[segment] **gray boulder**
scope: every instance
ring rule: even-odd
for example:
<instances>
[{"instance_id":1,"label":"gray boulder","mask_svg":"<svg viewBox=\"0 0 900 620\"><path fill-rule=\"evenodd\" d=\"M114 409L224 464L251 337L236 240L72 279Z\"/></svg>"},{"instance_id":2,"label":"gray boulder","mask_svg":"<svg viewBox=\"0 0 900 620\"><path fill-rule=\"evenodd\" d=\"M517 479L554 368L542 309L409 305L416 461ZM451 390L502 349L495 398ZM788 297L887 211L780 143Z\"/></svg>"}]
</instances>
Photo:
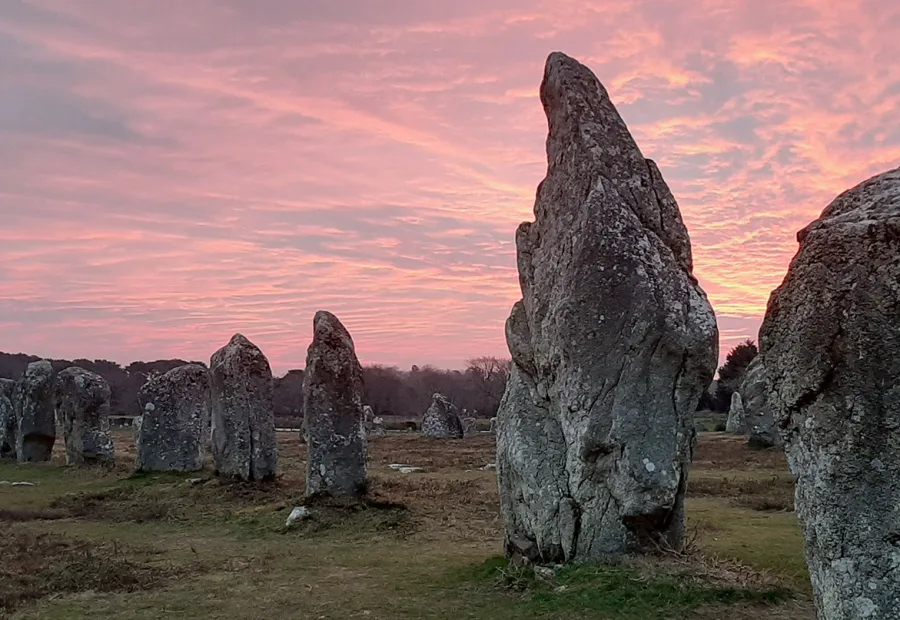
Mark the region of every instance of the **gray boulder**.
<instances>
[{"instance_id":1,"label":"gray boulder","mask_svg":"<svg viewBox=\"0 0 900 620\"><path fill-rule=\"evenodd\" d=\"M732 393L731 401L726 424L726 431L727 433L744 435L746 427L746 414L741 394L737 391Z\"/></svg>"},{"instance_id":2,"label":"gray boulder","mask_svg":"<svg viewBox=\"0 0 900 620\"><path fill-rule=\"evenodd\" d=\"M9 379L4 379L0 378L0 458L11 459L16 459L16 412L13 404L16 387L16 381Z\"/></svg>"},{"instance_id":3,"label":"gray boulder","mask_svg":"<svg viewBox=\"0 0 900 620\"><path fill-rule=\"evenodd\" d=\"M227 345L213 354L210 363L210 381L212 433L212 451L217 472L221 476L242 481L262 481L274 478L277 466L277 451L275 427L272 372L267 358L259 348L241 334L235 334Z\"/></svg>"},{"instance_id":4,"label":"gray boulder","mask_svg":"<svg viewBox=\"0 0 900 620\"><path fill-rule=\"evenodd\" d=\"M55 385L56 394L55 398L58 421L62 429L66 450L67 465L99 464L114 465L115 453L113 442L109 432L110 388L105 379L99 375L79 367L70 367L58 372Z\"/></svg>"},{"instance_id":5,"label":"gray boulder","mask_svg":"<svg viewBox=\"0 0 900 620\"><path fill-rule=\"evenodd\" d=\"M423 436L439 438L462 438L464 434L464 428L456 407L451 402L448 398L439 393L433 393L432 403L424 415L421 429Z\"/></svg>"},{"instance_id":6,"label":"gray boulder","mask_svg":"<svg viewBox=\"0 0 900 620\"><path fill-rule=\"evenodd\" d=\"M691 244L676 203L654 162L644 158L597 78L587 68L561 53L548 57L540 94L549 123L547 175L538 187L534 223L521 224L516 235L519 276L523 299L515 304L506 326L507 342L514 364L498 414L498 475L508 554L542 562L603 560L658 544L680 548L684 529L684 492L695 436L693 415L700 397L712 379L717 360L717 330L714 312L692 273Z\"/></svg>"},{"instance_id":7,"label":"gray boulder","mask_svg":"<svg viewBox=\"0 0 900 620\"><path fill-rule=\"evenodd\" d=\"M183 472L200 470L203 466L203 438L204 420L209 420L209 376L206 368L199 364L187 364L175 368L147 382L138 393L138 400L143 413L136 427L137 471L166 471Z\"/></svg>"},{"instance_id":8,"label":"gray boulder","mask_svg":"<svg viewBox=\"0 0 900 620\"><path fill-rule=\"evenodd\" d=\"M742 394L745 413L745 429L748 445L755 449L764 449L773 447L779 444L778 433L772 408L769 406L768 389L768 382L765 364L762 355L757 355L747 368L740 390Z\"/></svg>"},{"instance_id":9,"label":"gray boulder","mask_svg":"<svg viewBox=\"0 0 900 620\"><path fill-rule=\"evenodd\" d=\"M45 359L28 365L24 376L17 385L13 406L16 411L16 454L19 462L38 462L50 460L56 436L54 374L51 363Z\"/></svg>"},{"instance_id":10,"label":"gray boulder","mask_svg":"<svg viewBox=\"0 0 900 620\"><path fill-rule=\"evenodd\" d=\"M351 336L338 319L330 312L318 311L314 318L313 340L308 349L303 385L305 421L308 446L306 496L318 495L359 497L365 494L367 482L366 457L366 436L362 401L363 389L362 369L357 357Z\"/></svg>"},{"instance_id":11,"label":"gray boulder","mask_svg":"<svg viewBox=\"0 0 900 620\"><path fill-rule=\"evenodd\" d=\"M816 220L798 233L799 249L781 286L771 294L759 339L769 378L769 397L780 429L789 465L796 479L795 507L804 532L806 555L820 620L895 620L900 617L900 375L900 167L872 178L837 197Z\"/></svg>"},{"instance_id":12,"label":"gray boulder","mask_svg":"<svg viewBox=\"0 0 900 620\"><path fill-rule=\"evenodd\" d=\"M477 420L472 417L462 417L461 422L463 429L463 436L468 437L477 434Z\"/></svg>"}]
</instances>

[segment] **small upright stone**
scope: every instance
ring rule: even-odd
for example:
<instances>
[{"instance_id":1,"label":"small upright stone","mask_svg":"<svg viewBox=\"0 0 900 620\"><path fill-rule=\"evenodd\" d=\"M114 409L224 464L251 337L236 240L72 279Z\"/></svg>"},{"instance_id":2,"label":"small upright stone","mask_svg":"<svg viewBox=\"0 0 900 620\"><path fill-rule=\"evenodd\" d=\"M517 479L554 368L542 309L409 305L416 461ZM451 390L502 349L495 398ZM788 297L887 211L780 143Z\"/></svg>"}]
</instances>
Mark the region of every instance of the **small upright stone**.
<instances>
[{"instance_id":1,"label":"small upright stone","mask_svg":"<svg viewBox=\"0 0 900 620\"><path fill-rule=\"evenodd\" d=\"M726 426L726 433L744 435L746 423L745 416L745 410L742 397L738 391L733 391Z\"/></svg>"},{"instance_id":2,"label":"small upright stone","mask_svg":"<svg viewBox=\"0 0 900 620\"><path fill-rule=\"evenodd\" d=\"M223 477L246 481L262 481L274 478L277 466L277 453L274 412L272 372L267 358L259 348L241 334L235 334L227 345L212 355L210 366L212 432L212 450L217 472Z\"/></svg>"},{"instance_id":3,"label":"small upright stone","mask_svg":"<svg viewBox=\"0 0 900 620\"><path fill-rule=\"evenodd\" d=\"M753 359L748 367L740 389L744 399L745 421L745 429L748 446L755 449L764 449L776 446L779 442L773 411L769 405L768 388L768 382L765 364L761 354Z\"/></svg>"},{"instance_id":4,"label":"small upright stone","mask_svg":"<svg viewBox=\"0 0 900 620\"><path fill-rule=\"evenodd\" d=\"M363 387L362 369L357 357L351 336L338 319L330 312L320 311L314 316L312 342L309 346L303 383L304 407L308 448L306 494L311 495L360 497L366 493L366 436L362 401Z\"/></svg>"},{"instance_id":5,"label":"small upright stone","mask_svg":"<svg viewBox=\"0 0 900 620\"><path fill-rule=\"evenodd\" d=\"M7 459L16 459L16 412L13 404L16 385L16 381L9 379L0 379L0 458Z\"/></svg>"},{"instance_id":6,"label":"small upright stone","mask_svg":"<svg viewBox=\"0 0 900 620\"><path fill-rule=\"evenodd\" d=\"M48 360L29 363L24 376L17 386L14 405L16 412L16 453L19 462L37 462L50 460L56 436L54 385L53 367Z\"/></svg>"},{"instance_id":7,"label":"small upright stone","mask_svg":"<svg viewBox=\"0 0 900 620\"><path fill-rule=\"evenodd\" d=\"M900 167L871 178L837 197L817 219L798 233L799 249L782 284L771 294L759 339L769 381L768 398L777 418L790 468L796 479L795 505L805 538L805 549L819 620L898 620L900 614L900 354Z\"/></svg>"},{"instance_id":8,"label":"small upright stone","mask_svg":"<svg viewBox=\"0 0 900 620\"><path fill-rule=\"evenodd\" d=\"M424 415L422 425L422 434L427 437L444 438L462 438L464 434L464 428L456 407L451 402L448 398L439 393L434 393L432 403Z\"/></svg>"},{"instance_id":9,"label":"small upright stone","mask_svg":"<svg viewBox=\"0 0 900 620\"><path fill-rule=\"evenodd\" d=\"M110 389L105 379L99 375L79 367L69 367L59 372L56 381L56 407L58 420L61 425L66 448L67 465L97 464L112 465L115 459L114 447L109 431Z\"/></svg>"},{"instance_id":10,"label":"small upright stone","mask_svg":"<svg viewBox=\"0 0 900 620\"><path fill-rule=\"evenodd\" d=\"M477 420L472 417L462 417L461 421L463 428L463 436L468 437L477 434Z\"/></svg>"},{"instance_id":11,"label":"small upright stone","mask_svg":"<svg viewBox=\"0 0 900 620\"><path fill-rule=\"evenodd\" d=\"M138 400L143 412L136 430L137 471L173 471L177 472L196 471L203 468L203 421L209 419L209 376L206 368L199 364L185 364L149 381L139 391Z\"/></svg>"}]
</instances>

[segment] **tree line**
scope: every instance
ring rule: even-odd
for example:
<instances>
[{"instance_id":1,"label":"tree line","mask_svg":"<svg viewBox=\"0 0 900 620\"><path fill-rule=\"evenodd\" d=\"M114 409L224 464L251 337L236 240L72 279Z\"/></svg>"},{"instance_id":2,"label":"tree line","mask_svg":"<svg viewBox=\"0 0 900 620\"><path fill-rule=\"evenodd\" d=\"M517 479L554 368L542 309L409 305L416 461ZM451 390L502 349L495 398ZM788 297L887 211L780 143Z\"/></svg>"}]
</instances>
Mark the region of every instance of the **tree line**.
<instances>
[{"instance_id":1,"label":"tree line","mask_svg":"<svg viewBox=\"0 0 900 620\"><path fill-rule=\"evenodd\" d=\"M430 404L433 393L440 392L473 417L488 418L495 415L504 391L510 367L509 360L492 357L479 357L468 360L464 370L439 369L429 365L421 366L414 365L408 370L382 365L368 365L363 367L366 403L380 416L421 417ZM108 360L51 360L54 371L58 372L70 366L78 366L102 376L110 386L112 415L137 416L142 413L137 398L138 391L149 378L187 363L207 364L176 359L158 360L148 362L137 361L124 366ZM303 415L303 370L290 370L283 376L274 378L274 404L277 423L283 425L298 424ZM43 358L20 353L14 354L0 352L0 378L21 379L28 364Z\"/></svg>"}]
</instances>

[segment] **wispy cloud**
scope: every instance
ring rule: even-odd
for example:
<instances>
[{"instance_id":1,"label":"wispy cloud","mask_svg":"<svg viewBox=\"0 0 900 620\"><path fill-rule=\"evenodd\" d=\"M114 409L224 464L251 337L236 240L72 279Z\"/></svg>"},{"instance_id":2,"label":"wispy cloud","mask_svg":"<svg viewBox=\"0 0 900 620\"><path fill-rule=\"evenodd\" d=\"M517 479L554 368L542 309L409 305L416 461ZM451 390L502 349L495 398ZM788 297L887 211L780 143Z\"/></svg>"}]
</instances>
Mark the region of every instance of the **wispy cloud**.
<instances>
[{"instance_id":1,"label":"wispy cloud","mask_svg":"<svg viewBox=\"0 0 900 620\"><path fill-rule=\"evenodd\" d=\"M165 3L106 0L11 0L0 4L0 287L0 348L55 356L130 359L178 356L202 360L239 330L262 345L279 371L302 365L315 310L326 307L346 321L366 362L459 364L469 356L505 353L502 324L518 292L512 237L518 221L530 219L535 187L543 175L546 124L536 94L546 53L559 48L589 63L609 90L646 156L656 159L679 202L694 243L695 269L718 311L724 348L755 334L770 290L778 284L796 247L794 235L841 190L900 161L900 40L890 34L900 26L900 8L876 1L642 0L595 4L566 0L419 2L356 0L243 2L238 0Z\"/></svg>"}]
</instances>

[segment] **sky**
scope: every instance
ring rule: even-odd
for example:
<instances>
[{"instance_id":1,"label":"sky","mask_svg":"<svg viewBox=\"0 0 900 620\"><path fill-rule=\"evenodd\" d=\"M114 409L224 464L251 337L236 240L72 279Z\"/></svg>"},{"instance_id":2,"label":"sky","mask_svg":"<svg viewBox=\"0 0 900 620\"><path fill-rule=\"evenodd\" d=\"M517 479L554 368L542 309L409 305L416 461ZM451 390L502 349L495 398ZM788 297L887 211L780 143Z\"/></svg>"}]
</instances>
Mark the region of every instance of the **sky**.
<instances>
[{"instance_id":1,"label":"sky","mask_svg":"<svg viewBox=\"0 0 900 620\"><path fill-rule=\"evenodd\" d=\"M0 0L0 350L60 358L205 360L239 331L262 347L277 374L303 367L315 310L330 309L346 324L363 363L462 367L468 357L506 354L502 325L519 294L513 231L531 217L536 186L545 173L546 122L537 94L547 54L561 50L591 67L607 89L645 156L657 161L679 204L693 243L695 272L717 312L722 352L757 333L770 291L780 283L797 246L795 236L839 192L900 163L900 3L880 0L264 0Z\"/></svg>"}]
</instances>

